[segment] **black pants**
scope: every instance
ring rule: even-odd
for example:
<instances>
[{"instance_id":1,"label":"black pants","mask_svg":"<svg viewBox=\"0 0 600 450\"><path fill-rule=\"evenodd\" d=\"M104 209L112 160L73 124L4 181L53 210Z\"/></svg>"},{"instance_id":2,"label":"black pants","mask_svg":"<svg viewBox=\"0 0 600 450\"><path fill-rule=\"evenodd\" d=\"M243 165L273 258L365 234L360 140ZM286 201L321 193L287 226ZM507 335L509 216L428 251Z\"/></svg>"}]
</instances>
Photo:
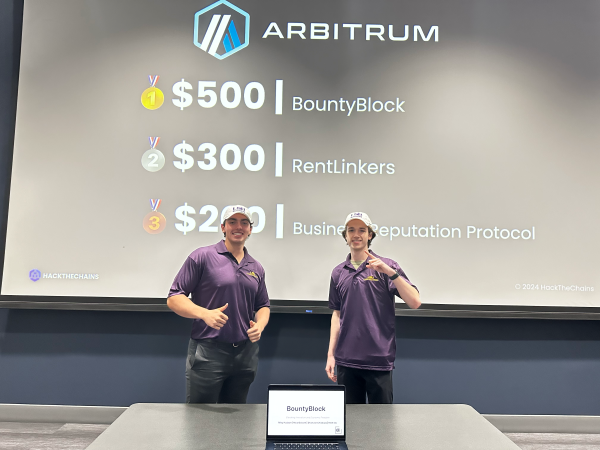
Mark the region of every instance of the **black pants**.
<instances>
[{"instance_id":1,"label":"black pants","mask_svg":"<svg viewBox=\"0 0 600 450\"><path fill-rule=\"evenodd\" d=\"M246 403L248 391L255 377L258 364L258 343L252 343L248 340L240 343L236 346L211 339L198 340L190 339L186 368L186 403Z\"/></svg>"},{"instance_id":2,"label":"black pants","mask_svg":"<svg viewBox=\"0 0 600 450\"><path fill-rule=\"evenodd\" d=\"M392 371L382 371L358 369L341 366L337 365L337 379L339 385L345 385L346 389L346 404L365 404L367 399L369 404L389 404L393 403L393 388Z\"/></svg>"}]
</instances>

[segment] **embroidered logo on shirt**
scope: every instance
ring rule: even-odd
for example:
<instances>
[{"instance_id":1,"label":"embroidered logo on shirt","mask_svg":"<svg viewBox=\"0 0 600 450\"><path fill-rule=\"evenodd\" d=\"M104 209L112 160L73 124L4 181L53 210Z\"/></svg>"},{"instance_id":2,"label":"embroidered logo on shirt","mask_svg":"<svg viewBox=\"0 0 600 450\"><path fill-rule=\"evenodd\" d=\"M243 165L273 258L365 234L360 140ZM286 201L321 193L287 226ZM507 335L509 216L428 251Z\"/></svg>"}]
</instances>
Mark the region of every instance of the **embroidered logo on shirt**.
<instances>
[{"instance_id":1,"label":"embroidered logo on shirt","mask_svg":"<svg viewBox=\"0 0 600 450\"><path fill-rule=\"evenodd\" d=\"M248 272L248 276L249 275L257 279L258 279L258 277L256 273L252 271L253 272Z\"/></svg>"},{"instance_id":2,"label":"embroidered logo on shirt","mask_svg":"<svg viewBox=\"0 0 600 450\"><path fill-rule=\"evenodd\" d=\"M378 279L371 275L372 276L369 276L363 279L365 281L378 281Z\"/></svg>"}]
</instances>

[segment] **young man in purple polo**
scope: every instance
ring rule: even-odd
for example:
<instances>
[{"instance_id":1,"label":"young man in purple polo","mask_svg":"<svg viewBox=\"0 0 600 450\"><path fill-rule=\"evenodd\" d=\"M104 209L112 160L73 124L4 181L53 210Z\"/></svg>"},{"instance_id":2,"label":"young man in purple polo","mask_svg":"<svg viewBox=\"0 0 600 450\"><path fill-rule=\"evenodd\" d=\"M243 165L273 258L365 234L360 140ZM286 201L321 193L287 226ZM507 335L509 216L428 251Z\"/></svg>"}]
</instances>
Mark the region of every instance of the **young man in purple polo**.
<instances>
[{"instance_id":1,"label":"young man in purple polo","mask_svg":"<svg viewBox=\"0 0 600 450\"><path fill-rule=\"evenodd\" d=\"M399 296L410 308L417 309L421 304L418 290L409 280L397 262L368 251L370 244L376 236L369 216L361 211L347 215L343 236L350 248L350 253L345 261L334 268L331 277L329 299L329 307L333 310L326 370L328 377L333 381L346 386L347 403L381 403L393 403L392 370L394 366L396 348L395 333L395 296ZM337 377L334 369L337 365Z\"/></svg>"},{"instance_id":2,"label":"young man in purple polo","mask_svg":"<svg viewBox=\"0 0 600 450\"><path fill-rule=\"evenodd\" d=\"M214 245L199 248L190 254L177 275L171 287L167 301L168 307L180 316L194 319L188 350L186 366L186 382L187 403L246 403L249 388L255 377L258 364L258 341L269 320L270 305L265 282L265 273L261 264L249 255L244 245L252 230L252 221L250 213L243 205L229 206L224 213L221 227L225 239Z\"/></svg>"}]
</instances>

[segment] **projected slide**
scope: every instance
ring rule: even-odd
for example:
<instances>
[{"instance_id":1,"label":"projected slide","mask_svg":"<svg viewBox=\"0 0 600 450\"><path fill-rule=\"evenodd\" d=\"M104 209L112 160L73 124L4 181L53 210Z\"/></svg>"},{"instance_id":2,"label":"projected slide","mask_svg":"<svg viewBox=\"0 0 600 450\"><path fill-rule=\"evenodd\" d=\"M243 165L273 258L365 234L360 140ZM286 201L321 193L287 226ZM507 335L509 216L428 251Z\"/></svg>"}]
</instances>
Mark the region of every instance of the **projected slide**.
<instances>
[{"instance_id":1,"label":"projected slide","mask_svg":"<svg viewBox=\"0 0 600 450\"><path fill-rule=\"evenodd\" d=\"M153 2L138 0L25 0L19 91L2 294L14 296L50 296L164 298L183 261L195 248L220 241L221 212L230 204L249 206L256 223L246 248L264 266L271 299L326 301L332 267L344 260L349 252L341 233L347 213L366 211L379 234L371 246L376 253L396 260L420 290L424 304L600 307L600 200L600 125L600 55L597 6L585 1L555 2L506 0L342 1L208 0Z\"/></svg>"}]
</instances>

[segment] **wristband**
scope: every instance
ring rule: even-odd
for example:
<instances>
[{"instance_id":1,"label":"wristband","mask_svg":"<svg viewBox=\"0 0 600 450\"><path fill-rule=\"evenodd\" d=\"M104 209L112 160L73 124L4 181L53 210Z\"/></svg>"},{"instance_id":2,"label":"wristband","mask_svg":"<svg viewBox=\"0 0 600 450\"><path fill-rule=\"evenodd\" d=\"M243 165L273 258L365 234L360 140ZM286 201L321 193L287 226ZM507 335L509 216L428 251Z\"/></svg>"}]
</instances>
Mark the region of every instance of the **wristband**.
<instances>
[{"instance_id":1,"label":"wristband","mask_svg":"<svg viewBox=\"0 0 600 450\"><path fill-rule=\"evenodd\" d=\"M389 278L389 279L393 281L394 280L400 276L401 275L397 272L399 271L395 271L395 274Z\"/></svg>"}]
</instances>

